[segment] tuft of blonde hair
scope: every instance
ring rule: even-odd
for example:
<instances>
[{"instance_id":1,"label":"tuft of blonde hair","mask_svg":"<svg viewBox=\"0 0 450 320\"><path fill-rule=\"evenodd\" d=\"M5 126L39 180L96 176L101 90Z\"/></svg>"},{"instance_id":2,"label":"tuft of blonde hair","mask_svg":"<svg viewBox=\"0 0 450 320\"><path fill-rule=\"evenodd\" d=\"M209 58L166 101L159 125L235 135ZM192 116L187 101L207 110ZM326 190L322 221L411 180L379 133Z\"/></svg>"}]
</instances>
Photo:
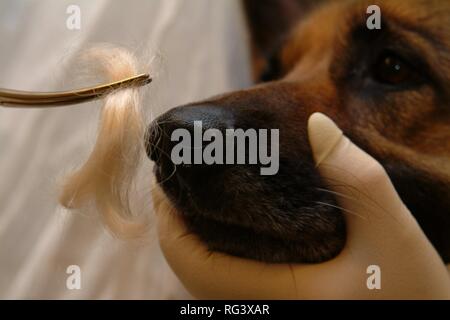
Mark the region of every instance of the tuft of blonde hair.
<instances>
[{"instance_id":1,"label":"tuft of blonde hair","mask_svg":"<svg viewBox=\"0 0 450 320\"><path fill-rule=\"evenodd\" d=\"M61 204L67 208L76 209L88 203L94 203L104 223L114 235L123 238L134 238L146 232L148 225L147 220L133 215L130 208L129 193L141 158L144 145L144 127L138 87L128 87L112 92L104 97L96 143L89 157L82 166L66 178L59 200ZM86 56L98 70L94 70L106 77L108 81L116 81L137 75L137 69L136 60L133 55L124 49L108 47L97 47L86 52Z\"/></svg>"}]
</instances>

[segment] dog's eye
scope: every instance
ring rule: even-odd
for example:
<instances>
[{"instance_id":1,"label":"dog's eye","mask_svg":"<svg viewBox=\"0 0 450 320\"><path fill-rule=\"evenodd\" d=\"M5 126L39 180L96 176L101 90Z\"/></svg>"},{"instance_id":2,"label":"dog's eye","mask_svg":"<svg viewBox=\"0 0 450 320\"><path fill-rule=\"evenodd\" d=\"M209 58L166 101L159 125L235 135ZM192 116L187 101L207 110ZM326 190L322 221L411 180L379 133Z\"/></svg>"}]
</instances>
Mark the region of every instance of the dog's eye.
<instances>
[{"instance_id":1,"label":"dog's eye","mask_svg":"<svg viewBox=\"0 0 450 320\"><path fill-rule=\"evenodd\" d=\"M377 81L384 84L393 85L399 85L411 82L412 81L417 80L417 75L414 68L406 61L402 58L396 54L391 52L386 52L381 55L373 66L372 71L373 78Z\"/></svg>"}]
</instances>

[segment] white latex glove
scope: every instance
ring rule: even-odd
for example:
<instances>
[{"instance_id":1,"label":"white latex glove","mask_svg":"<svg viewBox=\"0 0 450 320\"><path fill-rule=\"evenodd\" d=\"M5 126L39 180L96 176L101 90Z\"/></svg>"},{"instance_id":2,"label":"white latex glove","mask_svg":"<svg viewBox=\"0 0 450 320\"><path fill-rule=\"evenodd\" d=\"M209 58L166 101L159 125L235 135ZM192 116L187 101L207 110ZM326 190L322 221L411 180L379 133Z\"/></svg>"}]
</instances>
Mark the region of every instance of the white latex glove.
<instances>
[{"instance_id":1,"label":"white latex glove","mask_svg":"<svg viewBox=\"0 0 450 320\"><path fill-rule=\"evenodd\" d=\"M378 162L351 142L329 118L317 112L310 117L308 125L309 136L316 163L325 181L332 181L329 187L336 192L339 205L344 209L347 226L347 241L343 250L335 259L319 264L269 264L209 251L196 235L189 232L174 208L166 201L160 201L156 208L161 246L168 262L188 290L197 298L216 299L450 299L450 278L445 265L409 211L399 197L384 169ZM367 284L369 276L366 269L372 265L379 265L381 273L381 289L369 290Z\"/></svg>"}]
</instances>

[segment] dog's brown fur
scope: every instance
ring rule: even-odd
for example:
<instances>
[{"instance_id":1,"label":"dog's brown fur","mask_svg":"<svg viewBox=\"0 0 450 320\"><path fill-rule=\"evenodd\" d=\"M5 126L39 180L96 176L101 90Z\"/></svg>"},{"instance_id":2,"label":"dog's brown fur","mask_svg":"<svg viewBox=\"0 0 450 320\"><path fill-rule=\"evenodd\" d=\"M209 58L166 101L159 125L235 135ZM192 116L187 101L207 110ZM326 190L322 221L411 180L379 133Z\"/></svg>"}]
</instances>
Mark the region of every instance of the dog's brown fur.
<instances>
[{"instance_id":1,"label":"dog's brown fur","mask_svg":"<svg viewBox=\"0 0 450 320\"><path fill-rule=\"evenodd\" d=\"M265 9L255 7L253 0L246 0L246 6L253 38L254 74L260 77L264 68L269 69L268 83L181 108L227 108L239 121L234 125L242 127L280 127L280 179L259 181L249 168L245 173L250 177L247 181L240 176L244 172L232 171L214 177L214 181L222 186L220 190L201 190L188 186L190 200L180 201L182 191L173 186L161 186L181 212L185 210L188 224L214 249L237 255L268 261L320 261L328 259L339 253L345 241L345 230L341 213L319 206L309 208L304 199L316 200L333 204L333 199L327 198L311 189L322 189L323 185L312 164L305 128L309 115L319 110L332 118L353 141L381 162L388 172L397 190L445 261L450 262L450 2L443 0L387 0L373 1L357 0L327 1L298 24L296 20L306 13L300 1L256 1L268 4ZM372 73L378 73L377 60L385 52L407 62L402 68L410 70L404 82L385 84L373 79ZM380 6L382 11L382 30L370 30L366 29L367 7L373 4ZM261 29L262 17L268 16L264 10L275 12L266 34ZM249 211L249 220L232 214L236 211ZM216 205L207 203L208 192L211 197L221 195ZM241 196L230 196L226 188L234 188ZM277 17L290 23L277 24ZM252 236L243 236L249 230L253 230ZM303 168L296 167L293 160L298 161ZM213 211L227 212L223 217ZM297 245L304 249L292 249ZM206 177L203 183L211 182Z\"/></svg>"}]
</instances>

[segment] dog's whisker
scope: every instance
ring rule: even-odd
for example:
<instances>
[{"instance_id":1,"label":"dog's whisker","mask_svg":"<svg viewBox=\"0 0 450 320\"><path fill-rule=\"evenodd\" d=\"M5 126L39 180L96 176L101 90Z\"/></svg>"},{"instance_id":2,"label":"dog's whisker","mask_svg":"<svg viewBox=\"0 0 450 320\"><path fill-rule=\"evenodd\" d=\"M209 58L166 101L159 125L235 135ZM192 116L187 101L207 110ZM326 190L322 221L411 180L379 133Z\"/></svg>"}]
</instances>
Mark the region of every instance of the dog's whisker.
<instances>
[{"instance_id":1,"label":"dog's whisker","mask_svg":"<svg viewBox=\"0 0 450 320\"><path fill-rule=\"evenodd\" d=\"M344 187L350 190L356 191L359 195L361 195L370 202L371 202L373 206L379 209L387 214L392 215L374 199L370 195L370 191L365 188L365 190L364 191L359 188L346 184L337 184L332 186L337 187ZM341 169L345 173L350 175L363 186L365 185L354 175L354 174L347 170ZM336 179L327 178L326 180L339 182L340 183L340 181ZM329 166L334 168L335 169L340 169L340 168L333 166Z\"/></svg>"},{"instance_id":2,"label":"dog's whisker","mask_svg":"<svg viewBox=\"0 0 450 320\"><path fill-rule=\"evenodd\" d=\"M346 213L348 213L356 216L365 220L368 220L368 218L361 215L353 211L347 209L340 206L331 204L324 202L319 201L315 201L315 203L322 205L323 205L335 208L340 210Z\"/></svg>"},{"instance_id":3,"label":"dog's whisker","mask_svg":"<svg viewBox=\"0 0 450 320\"><path fill-rule=\"evenodd\" d=\"M175 174L177 169L177 166L175 165L173 165L174 169L172 171L169 175L169 176L163 179L158 183L161 184L162 184L166 182L172 178Z\"/></svg>"},{"instance_id":4,"label":"dog's whisker","mask_svg":"<svg viewBox=\"0 0 450 320\"><path fill-rule=\"evenodd\" d=\"M328 193L341 197L351 200L353 200L357 202L360 202L360 200L353 197L347 195L343 193L338 192L324 188L315 188L316 190Z\"/></svg>"}]
</instances>

